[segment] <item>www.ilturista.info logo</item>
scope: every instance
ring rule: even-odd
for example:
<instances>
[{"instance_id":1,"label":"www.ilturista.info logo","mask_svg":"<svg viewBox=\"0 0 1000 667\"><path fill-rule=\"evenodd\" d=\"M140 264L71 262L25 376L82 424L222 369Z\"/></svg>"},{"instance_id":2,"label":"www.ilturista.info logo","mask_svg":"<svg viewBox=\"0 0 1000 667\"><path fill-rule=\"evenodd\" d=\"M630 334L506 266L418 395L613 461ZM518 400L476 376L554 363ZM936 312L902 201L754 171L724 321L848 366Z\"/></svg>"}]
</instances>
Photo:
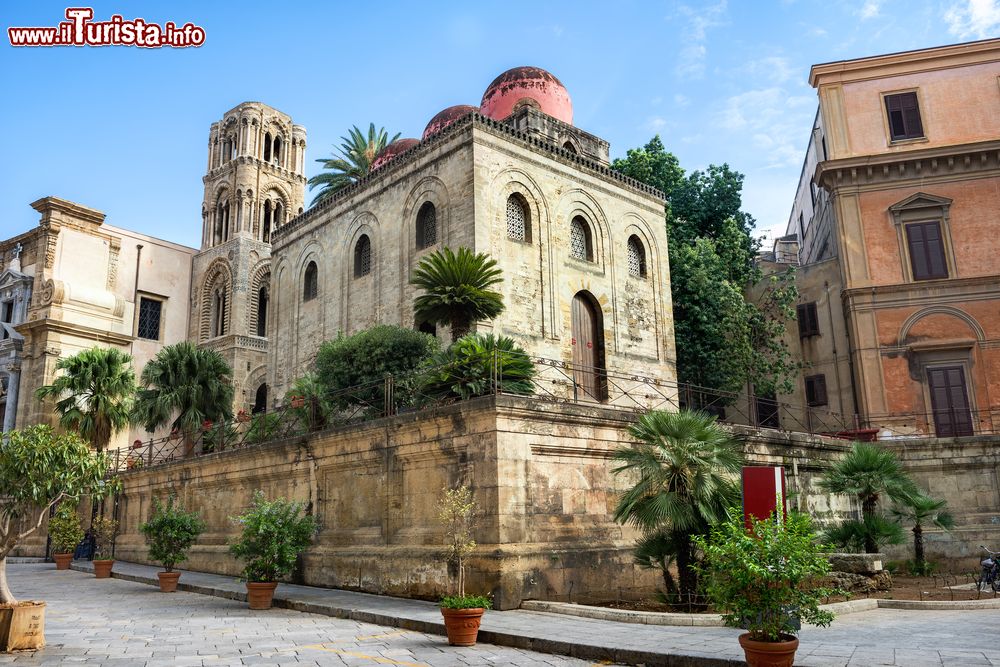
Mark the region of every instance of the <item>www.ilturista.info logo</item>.
<instances>
[{"instance_id":1,"label":"www.ilturista.info logo","mask_svg":"<svg viewBox=\"0 0 1000 667\"><path fill-rule=\"evenodd\" d=\"M172 47L179 48L201 46L205 40L205 30L189 22L180 27L173 22L167 22L163 26L138 18L126 20L120 15L113 15L109 21L92 21L94 13L91 7L72 7L65 10L65 17L69 20L61 22L55 27L11 27L7 29L11 45L16 47L39 46L135 46L147 48Z\"/></svg>"}]
</instances>

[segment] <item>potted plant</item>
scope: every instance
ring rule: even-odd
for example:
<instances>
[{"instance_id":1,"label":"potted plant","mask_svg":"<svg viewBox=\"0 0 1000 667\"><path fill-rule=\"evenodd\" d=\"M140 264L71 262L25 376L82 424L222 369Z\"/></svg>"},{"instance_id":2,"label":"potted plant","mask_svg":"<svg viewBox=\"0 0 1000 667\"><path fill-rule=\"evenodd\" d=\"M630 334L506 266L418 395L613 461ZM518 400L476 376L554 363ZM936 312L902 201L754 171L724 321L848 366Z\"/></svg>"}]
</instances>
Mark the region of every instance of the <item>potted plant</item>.
<instances>
[{"instance_id":1,"label":"potted plant","mask_svg":"<svg viewBox=\"0 0 1000 667\"><path fill-rule=\"evenodd\" d=\"M140 526L140 530L144 536L149 547L149 558L163 564L165 571L157 573L161 592L172 592L176 591L180 573L173 570L174 566L186 560L188 550L204 530L205 525L197 512L185 512L181 506L175 504L175 497L171 495L164 506L158 498L154 498L152 515L149 520Z\"/></svg>"},{"instance_id":2,"label":"potted plant","mask_svg":"<svg viewBox=\"0 0 1000 667\"><path fill-rule=\"evenodd\" d=\"M58 505L54 515L49 519L48 531L53 559L57 566L57 570L68 570L73 559L73 553L76 547L85 535L74 503L64 501Z\"/></svg>"},{"instance_id":3,"label":"potted plant","mask_svg":"<svg viewBox=\"0 0 1000 667\"><path fill-rule=\"evenodd\" d=\"M114 561L112 553L115 539L118 529L118 522L108 517L94 517L91 528L95 539L95 551L93 561L95 578L110 578Z\"/></svg>"},{"instance_id":4,"label":"potted plant","mask_svg":"<svg viewBox=\"0 0 1000 667\"><path fill-rule=\"evenodd\" d=\"M250 609L270 609L278 579L288 575L294 569L299 554L310 544L317 527L313 517L303 513L303 504L279 498L269 502L261 491L256 491L250 507L242 514L230 519L242 526L241 536L230 547L230 552L246 564L242 572L247 588L247 596Z\"/></svg>"},{"instance_id":5,"label":"potted plant","mask_svg":"<svg viewBox=\"0 0 1000 667\"><path fill-rule=\"evenodd\" d=\"M110 461L106 454L95 454L87 443L73 432L56 435L50 426L38 425L19 430L9 431L0 442L0 498L4 499L0 509L0 623L0 650L35 649L44 645L44 602L18 601L12 594L7 582L6 559L17 544L38 529L53 506L65 501L71 503L88 493L100 498L114 490L116 483L105 480Z\"/></svg>"},{"instance_id":6,"label":"potted plant","mask_svg":"<svg viewBox=\"0 0 1000 667\"><path fill-rule=\"evenodd\" d=\"M798 644L796 636L802 622L827 627L834 618L833 613L819 609L821 599L841 592L819 587L816 582L831 570L828 559L816 541L811 521L806 514L793 513L784 518L780 509L767 520L751 520L751 527L747 530L740 510L731 510L728 519L716 525L708 538L697 536L693 540L704 555L699 571L704 577L706 594L713 606L721 612L726 625L748 630L738 638L750 667L791 667Z\"/></svg>"},{"instance_id":7,"label":"potted plant","mask_svg":"<svg viewBox=\"0 0 1000 667\"><path fill-rule=\"evenodd\" d=\"M463 486L456 489L444 489L439 504L439 519L445 525L446 560L455 573L457 582L453 595L445 596L439 604L444 621L449 644L457 646L473 646L476 642L481 619L487 607L492 605L490 598L482 595L465 595L465 558L477 547L472 535L476 510L476 505L469 487Z\"/></svg>"}]
</instances>

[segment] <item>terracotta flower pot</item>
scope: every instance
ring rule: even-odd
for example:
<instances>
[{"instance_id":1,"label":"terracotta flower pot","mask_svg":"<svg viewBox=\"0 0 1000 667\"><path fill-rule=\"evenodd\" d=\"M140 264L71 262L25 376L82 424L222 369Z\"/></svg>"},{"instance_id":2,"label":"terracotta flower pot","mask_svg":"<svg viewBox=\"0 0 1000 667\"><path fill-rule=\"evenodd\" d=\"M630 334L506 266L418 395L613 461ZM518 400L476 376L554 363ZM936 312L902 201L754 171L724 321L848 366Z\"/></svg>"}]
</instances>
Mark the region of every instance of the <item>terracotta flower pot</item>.
<instances>
[{"instance_id":1,"label":"terracotta flower pot","mask_svg":"<svg viewBox=\"0 0 1000 667\"><path fill-rule=\"evenodd\" d=\"M449 644L456 646L472 646L476 644L478 632L485 609L484 608L454 609L440 608L444 620Z\"/></svg>"},{"instance_id":2,"label":"terracotta flower pot","mask_svg":"<svg viewBox=\"0 0 1000 667\"><path fill-rule=\"evenodd\" d=\"M167 593L176 591L180 574L180 572L173 572L162 571L157 573L161 592Z\"/></svg>"},{"instance_id":3,"label":"terracotta flower pot","mask_svg":"<svg viewBox=\"0 0 1000 667\"><path fill-rule=\"evenodd\" d=\"M255 610L263 610L271 608L274 594L277 584L276 582L247 582L246 585L249 608Z\"/></svg>"},{"instance_id":4,"label":"terracotta flower pot","mask_svg":"<svg viewBox=\"0 0 1000 667\"><path fill-rule=\"evenodd\" d=\"M69 569L73 559L73 553L69 552L65 553L54 553L52 557L56 564L56 570L67 570Z\"/></svg>"},{"instance_id":5,"label":"terracotta flower pot","mask_svg":"<svg viewBox=\"0 0 1000 667\"><path fill-rule=\"evenodd\" d=\"M771 642L756 641L751 639L749 633L745 633L739 636L739 641L745 653L746 660L748 667L792 667L799 640L789 635L781 635L783 641Z\"/></svg>"},{"instance_id":6,"label":"terracotta flower pot","mask_svg":"<svg viewBox=\"0 0 1000 667\"><path fill-rule=\"evenodd\" d=\"M94 572L96 578L110 578L114 560L97 560L93 560Z\"/></svg>"},{"instance_id":7,"label":"terracotta flower pot","mask_svg":"<svg viewBox=\"0 0 1000 667\"><path fill-rule=\"evenodd\" d=\"M45 644L44 637L44 630L45 602L24 601L14 606L0 607L0 651L31 650L42 648Z\"/></svg>"}]
</instances>

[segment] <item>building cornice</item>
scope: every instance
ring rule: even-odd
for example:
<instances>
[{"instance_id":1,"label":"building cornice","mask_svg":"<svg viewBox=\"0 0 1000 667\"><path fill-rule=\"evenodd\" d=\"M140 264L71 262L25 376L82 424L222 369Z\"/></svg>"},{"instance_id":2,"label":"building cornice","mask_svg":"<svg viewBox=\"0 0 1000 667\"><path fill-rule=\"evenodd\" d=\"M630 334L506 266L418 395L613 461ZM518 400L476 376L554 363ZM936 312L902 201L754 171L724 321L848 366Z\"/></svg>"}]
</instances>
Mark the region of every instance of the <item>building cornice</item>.
<instances>
[{"instance_id":1,"label":"building cornice","mask_svg":"<svg viewBox=\"0 0 1000 667\"><path fill-rule=\"evenodd\" d=\"M16 325L17 331L23 334L37 330L43 330L47 332L71 335L101 343L106 343L120 345L127 345L136 340L134 336L53 319L49 318L44 318L24 322Z\"/></svg>"},{"instance_id":2,"label":"building cornice","mask_svg":"<svg viewBox=\"0 0 1000 667\"><path fill-rule=\"evenodd\" d=\"M938 280L850 288L842 290L842 297L852 310L858 311L911 306L925 306L967 302L1000 298L1000 275L986 275L965 278L955 277Z\"/></svg>"},{"instance_id":3,"label":"building cornice","mask_svg":"<svg viewBox=\"0 0 1000 667\"><path fill-rule=\"evenodd\" d=\"M42 214L42 223L46 222L51 216L51 211L59 211L67 214L74 219L99 225L103 224L106 216L103 212L59 197L47 196L32 202L31 207ZM60 221L60 224L66 224L66 221Z\"/></svg>"}]
</instances>

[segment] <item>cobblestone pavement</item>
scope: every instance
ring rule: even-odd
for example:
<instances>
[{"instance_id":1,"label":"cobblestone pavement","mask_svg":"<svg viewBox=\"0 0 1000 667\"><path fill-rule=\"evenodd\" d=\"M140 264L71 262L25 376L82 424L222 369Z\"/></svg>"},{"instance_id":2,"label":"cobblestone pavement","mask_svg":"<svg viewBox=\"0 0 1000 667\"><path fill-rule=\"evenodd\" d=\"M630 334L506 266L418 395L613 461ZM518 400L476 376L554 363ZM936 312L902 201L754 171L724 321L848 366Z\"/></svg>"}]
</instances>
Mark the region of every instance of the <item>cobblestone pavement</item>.
<instances>
[{"instance_id":1,"label":"cobblestone pavement","mask_svg":"<svg viewBox=\"0 0 1000 667\"><path fill-rule=\"evenodd\" d=\"M80 572L56 572L51 564L9 565L8 569L13 591L19 598L46 600L46 647L40 651L0 655L0 665L101 665L105 667L267 666L393 665L407 667L460 667L466 665L570 666L593 664L571 658L483 644L470 648L451 647L439 636L281 609L252 613L244 603L192 593L161 594L155 587L116 579L100 580Z\"/></svg>"}]
</instances>

